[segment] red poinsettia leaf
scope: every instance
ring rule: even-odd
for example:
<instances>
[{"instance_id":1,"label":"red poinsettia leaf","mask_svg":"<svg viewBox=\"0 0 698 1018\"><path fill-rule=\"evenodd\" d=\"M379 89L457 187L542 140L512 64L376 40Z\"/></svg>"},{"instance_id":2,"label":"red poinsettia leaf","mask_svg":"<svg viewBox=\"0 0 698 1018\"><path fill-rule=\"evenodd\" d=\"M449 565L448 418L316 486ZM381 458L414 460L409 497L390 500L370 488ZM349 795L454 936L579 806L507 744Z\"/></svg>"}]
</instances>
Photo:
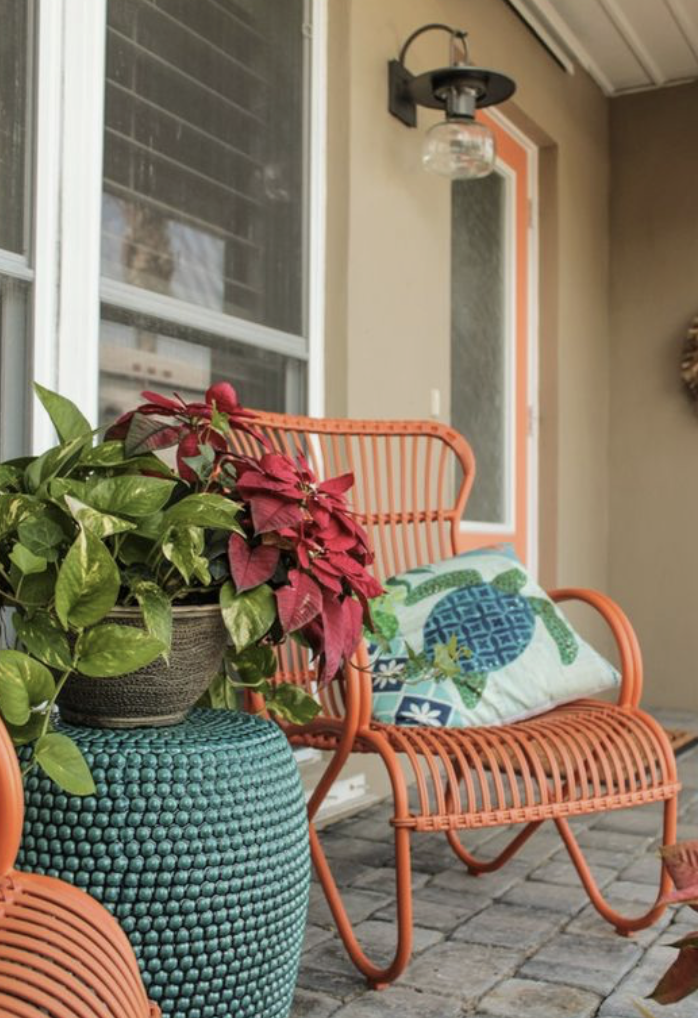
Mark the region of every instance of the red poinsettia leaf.
<instances>
[{"instance_id":1,"label":"red poinsettia leaf","mask_svg":"<svg viewBox=\"0 0 698 1018\"><path fill-rule=\"evenodd\" d=\"M270 579L273 575L277 567L280 555L280 550L277 546L262 544L252 548L241 535L232 534L229 540L228 555L231 574L238 592L242 592L256 587Z\"/></svg>"},{"instance_id":2,"label":"red poinsettia leaf","mask_svg":"<svg viewBox=\"0 0 698 1018\"><path fill-rule=\"evenodd\" d=\"M298 478L298 469L296 465L290 457L281 453L271 452L263 455L259 460L259 467L265 474L271 477L282 480L291 480L297 482Z\"/></svg>"},{"instance_id":3,"label":"red poinsettia leaf","mask_svg":"<svg viewBox=\"0 0 698 1018\"><path fill-rule=\"evenodd\" d=\"M680 950L677 958L661 979L649 997L663 1005L671 1004L680 1001L692 993L698 991L698 948L694 946L684 946Z\"/></svg>"},{"instance_id":4,"label":"red poinsettia leaf","mask_svg":"<svg viewBox=\"0 0 698 1018\"><path fill-rule=\"evenodd\" d=\"M251 471L247 471L238 477L237 486L240 493L243 497L247 497L257 492L267 491L283 493L289 497L299 498L303 495L299 486L291 481L274 478Z\"/></svg>"},{"instance_id":5,"label":"red poinsettia leaf","mask_svg":"<svg viewBox=\"0 0 698 1018\"><path fill-rule=\"evenodd\" d=\"M128 432L131 421L134 415L135 411L129 411L118 418L105 432L105 441L116 440L121 440L125 439Z\"/></svg>"},{"instance_id":6,"label":"red poinsettia leaf","mask_svg":"<svg viewBox=\"0 0 698 1018\"><path fill-rule=\"evenodd\" d=\"M132 417L125 440L124 450L127 456L133 456L140 455L146 452L170 447L178 442L182 427L137 411Z\"/></svg>"},{"instance_id":7,"label":"red poinsettia leaf","mask_svg":"<svg viewBox=\"0 0 698 1018\"><path fill-rule=\"evenodd\" d=\"M305 627L319 614L323 606L323 599L320 589L311 577L299 570L291 570L288 575L289 583L276 591L276 596L279 619L285 632L289 633Z\"/></svg>"},{"instance_id":8,"label":"red poinsettia leaf","mask_svg":"<svg viewBox=\"0 0 698 1018\"><path fill-rule=\"evenodd\" d=\"M312 571L315 577L320 584L337 594L342 593L342 585L338 574L323 560L316 558L312 564Z\"/></svg>"},{"instance_id":9,"label":"red poinsettia leaf","mask_svg":"<svg viewBox=\"0 0 698 1018\"><path fill-rule=\"evenodd\" d=\"M225 439L208 427L199 432L183 427L180 432L181 436L178 444L177 457L177 465L180 476L190 483L195 483L197 479L196 474L186 461L199 455L201 446L208 445L220 451L226 448Z\"/></svg>"},{"instance_id":10,"label":"red poinsettia leaf","mask_svg":"<svg viewBox=\"0 0 698 1018\"><path fill-rule=\"evenodd\" d=\"M250 507L255 533L260 534L299 523L303 518L301 509L296 502L269 495L254 495L249 498Z\"/></svg>"},{"instance_id":11,"label":"red poinsettia leaf","mask_svg":"<svg viewBox=\"0 0 698 1018\"><path fill-rule=\"evenodd\" d=\"M141 396L149 403L154 405L165 411L173 411L177 413L181 413L185 406L184 402L179 398L175 400L155 392L146 390L141 392Z\"/></svg>"},{"instance_id":12,"label":"red poinsettia leaf","mask_svg":"<svg viewBox=\"0 0 698 1018\"><path fill-rule=\"evenodd\" d=\"M232 385L226 382L219 382L209 387L206 392L205 397L206 404L212 405L215 403L217 409L225 413L232 414L241 408L236 391Z\"/></svg>"},{"instance_id":13,"label":"red poinsettia leaf","mask_svg":"<svg viewBox=\"0 0 698 1018\"><path fill-rule=\"evenodd\" d=\"M675 889L663 897L662 901L670 904L683 903L689 904L694 910L698 911L698 840L679 842L673 845L662 847L661 853L664 863L675 885Z\"/></svg>"},{"instance_id":14,"label":"red poinsettia leaf","mask_svg":"<svg viewBox=\"0 0 698 1018\"><path fill-rule=\"evenodd\" d=\"M350 659L360 642L362 636L363 626L363 610L361 605L358 601L351 597L347 597L342 602L342 607L345 619L344 643L343 654L346 660Z\"/></svg>"},{"instance_id":15,"label":"red poinsettia leaf","mask_svg":"<svg viewBox=\"0 0 698 1018\"><path fill-rule=\"evenodd\" d=\"M318 489L321 492L334 495L342 495L354 485L354 477L353 473L349 472L337 477L331 478L319 484Z\"/></svg>"},{"instance_id":16,"label":"red poinsettia leaf","mask_svg":"<svg viewBox=\"0 0 698 1018\"><path fill-rule=\"evenodd\" d=\"M340 666L344 652L346 640L345 631L347 621L342 604L336 596L324 594L322 609L324 666L323 671L323 681L328 682L334 678Z\"/></svg>"},{"instance_id":17,"label":"red poinsettia leaf","mask_svg":"<svg viewBox=\"0 0 698 1018\"><path fill-rule=\"evenodd\" d=\"M299 564L305 569L310 569L310 557L308 549L305 543L301 541L297 546L295 550L297 555Z\"/></svg>"}]
</instances>

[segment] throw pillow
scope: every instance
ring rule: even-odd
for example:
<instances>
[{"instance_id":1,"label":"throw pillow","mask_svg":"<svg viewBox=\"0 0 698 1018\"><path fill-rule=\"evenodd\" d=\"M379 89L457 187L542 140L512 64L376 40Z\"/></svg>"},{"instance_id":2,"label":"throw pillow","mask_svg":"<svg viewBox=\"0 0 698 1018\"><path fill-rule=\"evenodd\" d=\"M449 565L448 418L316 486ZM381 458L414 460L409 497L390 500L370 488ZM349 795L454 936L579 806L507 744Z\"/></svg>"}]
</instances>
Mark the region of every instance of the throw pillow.
<instances>
[{"instance_id":1,"label":"throw pillow","mask_svg":"<svg viewBox=\"0 0 698 1018\"><path fill-rule=\"evenodd\" d=\"M400 574L385 582L386 594L372 601L375 633L367 633L373 671L373 719L389 724L458 727L502 724L530 717L562 704L619 685L620 677L616 669L580 636L508 547L477 550Z\"/></svg>"}]
</instances>

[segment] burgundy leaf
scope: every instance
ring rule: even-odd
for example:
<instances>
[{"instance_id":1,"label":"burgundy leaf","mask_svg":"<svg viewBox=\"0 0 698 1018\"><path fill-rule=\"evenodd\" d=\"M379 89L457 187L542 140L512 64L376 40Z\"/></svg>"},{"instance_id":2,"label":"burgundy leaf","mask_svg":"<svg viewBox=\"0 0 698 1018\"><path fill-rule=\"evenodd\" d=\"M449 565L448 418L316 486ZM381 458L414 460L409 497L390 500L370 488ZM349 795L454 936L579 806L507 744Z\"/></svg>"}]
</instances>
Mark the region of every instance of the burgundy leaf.
<instances>
[{"instance_id":1,"label":"burgundy leaf","mask_svg":"<svg viewBox=\"0 0 698 1018\"><path fill-rule=\"evenodd\" d=\"M149 403L153 404L162 410L173 411L177 413L181 413L185 405L181 399L174 400L155 392L146 390L141 392L141 396Z\"/></svg>"},{"instance_id":2,"label":"burgundy leaf","mask_svg":"<svg viewBox=\"0 0 698 1018\"><path fill-rule=\"evenodd\" d=\"M131 421L134 415L135 411L129 411L118 418L105 432L105 441L116 440L121 440L125 439L128 432Z\"/></svg>"},{"instance_id":3,"label":"burgundy leaf","mask_svg":"<svg viewBox=\"0 0 698 1018\"><path fill-rule=\"evenodd\" d=\"M342 585L336 572L322 559L316 557L312 564L312 571L318 582L330 590L338 594L342 593Z\"/></svg>"},{"instance_id":4,"label":"burgundy leaf","mask_svg":"<svg viewBox=\"0 0 698 1018\"><path fill-rule=\"evenodd\" d=\"M280 549L273 545L266 545L262 544L254 548L250 547L244 538L237 534L232 534L229 540L228 553L231 574L238 592L242 592L256 587L270 579L276 570L280 555Z\"/></svg>"},{"instance_id":5,"label":"burgundy leaf","mask_svg":"<svg viewBox=\"0 0 698 1018\"><path fill-rule=\"evenodd\" d=\"M180 432L181 437L179 441L177 453L177 465L180 476L185 480L192 484L196 483L198 477L185 460L199 456L201 445L208 445L220 451L226 449L226 443L222 436L208 428L206 428L199 432L183 427Z\"/></svg>"},{"instance_id":6,"label":"burgundy leaf","mask_svg":"<svg viewBox=\"0 0 698 1018\"><path fill-rule=\"evenodd\" d=\"M300 507L294 502L288 500L267 495L257 495L249 498L253 525L257 534L265 533L301 522L303 516Z\"/></svg>"},{"instance_id":7,"label":"burgundy leaf","mask_svg":"<svg viewBox=\"0 0 698 1018\"><path fill-rule=\"evenodd\" d=\"M345 636L343 652L345 660L350 659L360 642L362 636L363 626L363 610L361 604L352 597L346 597L342 603L342 607L345 618Z\"/></svg>"},{"instance_id":8,"label":"burgundy leaf","mask_svg":"<svg viewBox=\"0 0 698 1018\"><path fill-rule=\"evenodd\" d=\"M323 599L322 613L323 629L323 648L325 657L323 678L325 682L331 681L335 676L341 663L346 641L345 634L346 618L342 604L337 597L325 595Z\"/></svg>"},{"instance_id":9,"label":"burgundy leaf","mask_svg":"<svg viewBox=\"0 0 698 1018\"><path fill-rule=\"evenodd\" d=\"M354 477L353 473L349 472L337 477L329 479L321 483L317 489L321 492L336 495L342 495L354 485Z\"/></svg>"},{"instance_id":10,"label":"burgundy leaf","mask_svg":"<svg viewBox=\"0 0 698 1018\"><path fill-rule=\"evenodd\" d=\"M211 405L215 404L218 410L229 414L233 414L241 408L236 391L233 386L226 382L221 382L213 385L208 388L205 395L205 399L207 404Z\"/></svg>"},{"instance_id":11,"label":"burgundy leaf","mask_svg":"<svg viewBox=\"0 0 698 1018\"><path fill-rule=\"evenodd\" d=\"M276 591L276 595L279 618L285 633L293 632L306 626L319 614L323 606L323 599L319 588L312 578L299 570L291 570L288 577L290 582Z\"/></svg>"},{"instance_id":12,"label":"burgundy leaf","mask_svg":"<svg viewBox=\"0 0 698 1018\"><path fill-rule=\"evenodd\" d=\"M139 411L133 415L125 441L125 451L127 456L139 455L149 451L166 448L176 444L180 436L181 430L180 425L174 425L169 421L164 421L144 414Z\"/></svg>"},{"instance_id":13,"label":"burgundy leaf","mask_svg":"<svg viewBox=\"0 0 698 1018\"><path fill-rule=\"evenodd\" d=\"M661 853L664 863L675 885L675 889L663 897L662 901L668 903L688 903L698 912L698 840L679 842L673 845L662 847Z\"/></svg>"},{"instance_id":14,"label":"burgundy leaf","mask_svg":"<svg viewBox=\"0 0 698 1018\"><path fill-rule=\"evenodd\" d=\"M259 491L267 491L283 493L290 497L300 497L302 493L298 485L290 483L286 480L281 480L249 471L247 471L238 477L237 487L240 493L244 497L250 496Z\"/></svg>"},{"instance_id":15,"label":"burgundy leaf","mask_svg":"<svg viewBox=\"0 0 698 1018\"><path fill-rule=\"evenodd\" d=\"M660 1004L665 1005L677 1002L694 992L698 991L698 946L682 946L676 959L649 996ZM694 934L685 939L694 944L696 939Z\"/></svg>"},{"instance_id":16,"label":"burgundy leaf","mask_svg":"<svg viewBox=\"0 0 698 1018\"><path fill-rule=\"evenodd\" d=\"M297 483L298 477L298 469L290 457L279 453L267 453L260 458L259 463L260 469L266 474L275 478L285 480L291 480Z\"/></svg>"}]
</instances>

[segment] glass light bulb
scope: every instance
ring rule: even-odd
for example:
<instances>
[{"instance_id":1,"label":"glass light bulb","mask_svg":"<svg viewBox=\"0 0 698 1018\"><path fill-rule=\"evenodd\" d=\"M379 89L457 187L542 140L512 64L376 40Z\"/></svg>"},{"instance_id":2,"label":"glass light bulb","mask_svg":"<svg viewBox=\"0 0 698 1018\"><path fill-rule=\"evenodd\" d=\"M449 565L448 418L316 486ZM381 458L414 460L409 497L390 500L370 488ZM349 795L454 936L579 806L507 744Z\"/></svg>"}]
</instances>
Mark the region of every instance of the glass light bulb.
<instances>
[{"instance_id":1,"label":"glass light bulb","mask_svg":"<svg viewBox=\"0 0 698 1018\"><path fill-rule=\"evenodd\" d=\"M490 173L494 168L496 156L496 146L494 134L487 126L472 119L461 118L442 121L431 127L425 136L422 154L422 162L425 169L451 179L463 179L483 177Z\"/></svg>"}]
</instances>

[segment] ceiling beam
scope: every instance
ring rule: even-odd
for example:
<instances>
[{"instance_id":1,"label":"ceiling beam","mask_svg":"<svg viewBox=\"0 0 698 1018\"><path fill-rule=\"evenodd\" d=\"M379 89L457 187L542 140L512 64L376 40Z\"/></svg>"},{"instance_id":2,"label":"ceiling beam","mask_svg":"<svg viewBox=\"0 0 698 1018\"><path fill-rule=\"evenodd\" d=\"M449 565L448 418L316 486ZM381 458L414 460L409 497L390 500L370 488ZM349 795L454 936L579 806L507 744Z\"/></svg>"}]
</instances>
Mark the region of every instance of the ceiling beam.
<instances>
[{"instance_id":1,"label":"ceiling beam","mask_svg":"<svg viewBox=\"0 0 698 1018\"><path fill-rule=\"evenodd\" d=\"M541 30L554 40L562 51L566 53L568 62L570 57L574 58L589 74L607 96L613 95L615 90L613 84L557 11L550 0L511 0L512 4L539 35Z\"/></svg>"},{"instance_id":2,"label":"ceiling beam","mask_svg":"<svg viewBox=\"0 0 698 1018\"><path fill-rule=\"evenodd\" d=\"M698 29L688 16L682 0L664 0L665 4L697 62L698 62Z\"/></svg>"},{"instance_id":3,"label":"ceiling beam","mask_svg":"<svg viewBox=\"0 0 698 1018\"><path fill-rule=\"evenodd\" d=\"M645 73L654 84L658 86L666 85L667 77L652 56L619 5L617 0L597 0L633 54Z\"/></svg>"}]
</instances>

